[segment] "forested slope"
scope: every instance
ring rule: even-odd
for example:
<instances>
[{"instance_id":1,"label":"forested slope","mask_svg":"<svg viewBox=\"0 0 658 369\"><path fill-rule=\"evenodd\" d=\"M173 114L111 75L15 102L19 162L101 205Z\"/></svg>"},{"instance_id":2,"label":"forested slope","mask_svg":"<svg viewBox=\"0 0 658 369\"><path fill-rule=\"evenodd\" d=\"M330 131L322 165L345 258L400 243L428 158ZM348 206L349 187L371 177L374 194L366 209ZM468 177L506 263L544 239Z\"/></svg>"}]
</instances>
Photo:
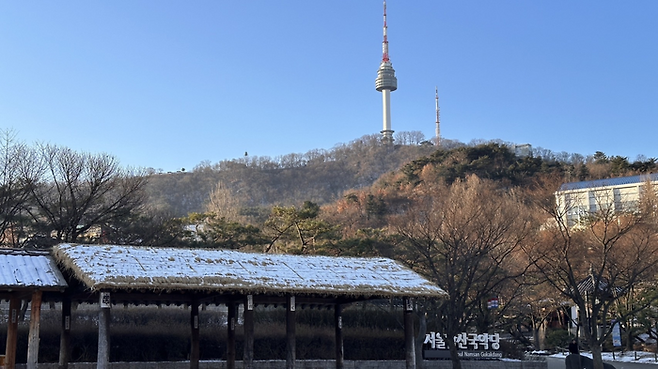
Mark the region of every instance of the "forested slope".
<instances>
[{"instance_id":1,"label":"forested slope","mask_svg":"<svg viewBox=\"0 0 658 369\"><path fill-rule=\"evenodd\" d=\"M428 155L435 151L435 147L428 143L416 143L393 145L382 144L379 135L369 135L345 144L340 144L329 150L313 150L303 154L290 154L275 158L246 156L242 158L223 161L215 164L203 163L194 168L191 172L183 172L151 175L148 191L151 203L175 216L184 216L191 212L203 212L212 192L218 186L240 200L241 207L263 208L275 205L298 205L307 200L320 204L324 204L340 198L346 190L366 187L372 184L384 174L398 169L403 165L419 157Z\"/></svg>"},{"instance_id":2,"label":"forested slope","mask_svg":"<svg viewBox=\"0 0 658 369\"><path fill-rule=\"evenodd\" d=\"M602 151L588 157L578 154L556 153L540 148L531 149L528 155L516 155L512 144L495 141L464 144L446 139L439 150L430 142L418 140L405 140L395 145L382 144L379 135L367 135L346 144L339 144L329 150L318 149L302 154L293 153L274 158L251 156L214 163L205 162L198 165L190 172L152 173L147 190L150 204L172 216L181 217L193 212L207 211L211 193L219 188L238 203L232 205L245 209L265 209L275 205L288 206L310 201L322 205L341 199L348 191L367 188L378 182L379 188L402 182L415 183L423 170L431 169L436 177L450 183L469 174L514 185L522 184L539 173L557 173L568 182L637 174L656 170L656 159L629 161L626 157L606 156Z\"/></svg>"}]
</instances>

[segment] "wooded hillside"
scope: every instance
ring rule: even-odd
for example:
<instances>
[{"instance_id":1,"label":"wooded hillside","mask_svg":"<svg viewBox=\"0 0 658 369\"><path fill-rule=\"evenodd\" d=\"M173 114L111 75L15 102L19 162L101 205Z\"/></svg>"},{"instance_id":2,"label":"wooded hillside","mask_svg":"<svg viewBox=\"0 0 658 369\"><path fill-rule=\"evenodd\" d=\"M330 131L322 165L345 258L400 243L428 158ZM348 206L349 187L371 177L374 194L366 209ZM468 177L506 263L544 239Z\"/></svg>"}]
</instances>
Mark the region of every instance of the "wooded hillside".
<instances>
[{"instance_id":1,"label":"wooded hillside","mask_svg":"<svg viewBox=\"0 0 658 369\"><path fill-rule=\"evenodd\" d=\"M189 172L155 173L151 175L147 189L150 205L173 216L182 217L190 213L207 211L212 191L219 189L233 198L237 205L247 212L278 205L285 206L300 205L307 200L322 205L339 200L349 191L367 188L379 181L379 187L399 182L415 183L422 171L432 167L436 176L450 183L469 174L515 185L523 184L537 174L556 171L567 181L576 181L605 178L651 172L656 170L656 160L640 158L632 163L626 157L608 156L601 152L589 156L573 153L555 153L546 149L534 148L526 155L516 155L513 144L498 141L490 142L477 141L467 144L445 139L440 150L428 141L406 139L395 145L382 144L379 135L368 135L344 144L340 144L329 150L317 149L301 154L293 153L274 158L253 156L221 161L217 163L202 162ZM415 137L410 133L402 132L400 137Z\"/></svg>"},{"instance_id":2,"label":"wooded hillside","mask_svg":"<svg viewBox=\"0 0 658 369\"><path fill-rule=\"evenodd\" d=\"M274 205L298 205L307 200L320 204L331 202L341 197L346 190L366 187L371 185L384 174L398 169L403 165L419 157L431 154L436 148L428 142L412 142L396 145L385 145L381 143L379 135L367 135L346 144L340 144L329 150L318 149L302 154L293 153L274 158L253 156L221 161L215 164L201 163L190 172L183 172L152 175L148 189L152 203L176 216L184 216L191 212L203 212L212 191L220 187L239 199L242 207L249 208L268 207Z\"/></svg>"}]
</instances>

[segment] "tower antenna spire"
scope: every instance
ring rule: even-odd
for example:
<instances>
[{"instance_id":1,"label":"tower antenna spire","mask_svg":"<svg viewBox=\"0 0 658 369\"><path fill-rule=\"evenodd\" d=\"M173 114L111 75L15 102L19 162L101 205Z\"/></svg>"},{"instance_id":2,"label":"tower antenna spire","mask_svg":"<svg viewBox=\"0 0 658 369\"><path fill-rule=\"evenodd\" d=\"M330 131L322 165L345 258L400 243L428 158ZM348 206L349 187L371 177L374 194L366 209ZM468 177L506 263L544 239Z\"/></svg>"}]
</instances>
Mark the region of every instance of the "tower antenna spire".
<instances>
[{"instance_id":1,"label":"tower antenna spire","mask_svg":"<svg viewBox=\"0 0 658 369\"><path fill-rule=\"evenodd\" d=\"M438 87L435 87L435 93L436 115L436 123L435 134L436 146L440 146L441 142L440 129L440 111L439 104Z\"/></svg>"},{"instance_id":2,"label":"tower antenna spire","mask_svg":"<svg viewBox=\"0 0 658 369\"><path fill-rule=\"evenodd\" d=\"M383 33L382 52L383 50L382 62L389 62L388 44L387 33L387 22L386 5L386 1L384 0L383 3Z\"/></svg>"},{"instance_id":3,"label":"tower antenna spire","mask_svg":"<svg viewBox=\"0 0 658 369\"><path fill-rule=\"evenodd\" d=\"M378 75L375 82L377 91L382 92L383 106L383 128L381 132L382 136L382 141L389 143L393 143L393 135L394 131L391 128L390 99L390 92L397 90L397 80L395 76L395 72L390 61L388 47L386 1L384 0L383 2L383 33L382 52L383 50L382 60L378 71Z\"/></svg>"}]
</instances>

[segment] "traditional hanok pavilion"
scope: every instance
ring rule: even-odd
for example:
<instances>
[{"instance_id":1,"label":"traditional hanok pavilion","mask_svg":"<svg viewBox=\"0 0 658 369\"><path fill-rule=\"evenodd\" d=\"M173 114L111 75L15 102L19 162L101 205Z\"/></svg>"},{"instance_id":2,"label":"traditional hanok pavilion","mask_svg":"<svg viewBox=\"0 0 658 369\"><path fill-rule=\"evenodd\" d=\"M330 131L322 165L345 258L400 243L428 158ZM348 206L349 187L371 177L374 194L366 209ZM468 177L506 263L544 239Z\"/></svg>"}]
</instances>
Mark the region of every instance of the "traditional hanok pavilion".
<instances>
[{"instance_id":1,"label":"traditional hanok pavilion","mask_svg":"<svg viewBox=\"0 0 658 369\"><path fill-rule=\"evenodd\" d=\"M407 368L415 368L414 339L411 298L441 298L445 293L434 284L397 262L386 258L363 258L247 253L230 250L161 248L108 245L85 245L61 244L53 248L52 256L61 269L70 287L61 295L63 322L70 319L71 301L96 303L100 304L97 369L109 369L109 333L111 305L178 303L189 305L191 313L191 328L190 368L199 369L199 334L198 317L200 304L223 304L227 306L228 316L227 368L234 369L236 360L235 327L238 305L243 304L244 334L243 368L254 368L253 352L254 308L259 305L276 304L286 306L287 357L286 368L295 368L295 311L302 306L333 306L335 312L336 368L343 368L342 307L350 303L371 299L400 298L404 300L404 319ZM60 355L60 365L68 362L68 332L63 328Z\"/></svg>"},{"instance_id":2,"label":"traditional hanok pavilion","mask_svg":"<svg viewBox=\"0 0 658 369\"><path fill-rule=\"evenodd\" d=\"M15 364L17 345L18 321L22 300L31 300L30 322L28 340L28 367L35 368L37 363L39 347L39 333L40 311L43 292L54 292L59 294L67 288L67 284L61 273L49 252L43 251L34 251L7 249L0 249L0 299L9 300L9 312L7 320L6 348L4 358L4 368L13 369Z\"/></svg>"}]
</instances>

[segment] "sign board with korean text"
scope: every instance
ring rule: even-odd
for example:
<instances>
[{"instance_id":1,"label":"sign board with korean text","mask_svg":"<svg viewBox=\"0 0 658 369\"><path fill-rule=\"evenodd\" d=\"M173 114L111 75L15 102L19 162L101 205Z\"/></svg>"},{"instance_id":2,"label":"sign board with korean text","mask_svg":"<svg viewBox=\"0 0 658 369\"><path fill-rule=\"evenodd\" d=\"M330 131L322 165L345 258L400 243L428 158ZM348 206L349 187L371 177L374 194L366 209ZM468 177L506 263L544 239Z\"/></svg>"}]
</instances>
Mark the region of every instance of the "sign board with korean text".
<instances>
[{"instance_id":1,"label":"sign board with korean text","mask_svg":"<svg viewBox=\"0 0 658 369\"><path fill-rule=\"evenodd\" d=\"M459 357L463 359L473 359L486 360L503 358L500 349L500 337L498 333L469 333L463 332L454 337L453 341L458 350ZM445 336L435 332L429 332L425 337L423 354L425 359L450 359L450 353L447 345L445 341Z\"/></svg>"}]
</instances>

